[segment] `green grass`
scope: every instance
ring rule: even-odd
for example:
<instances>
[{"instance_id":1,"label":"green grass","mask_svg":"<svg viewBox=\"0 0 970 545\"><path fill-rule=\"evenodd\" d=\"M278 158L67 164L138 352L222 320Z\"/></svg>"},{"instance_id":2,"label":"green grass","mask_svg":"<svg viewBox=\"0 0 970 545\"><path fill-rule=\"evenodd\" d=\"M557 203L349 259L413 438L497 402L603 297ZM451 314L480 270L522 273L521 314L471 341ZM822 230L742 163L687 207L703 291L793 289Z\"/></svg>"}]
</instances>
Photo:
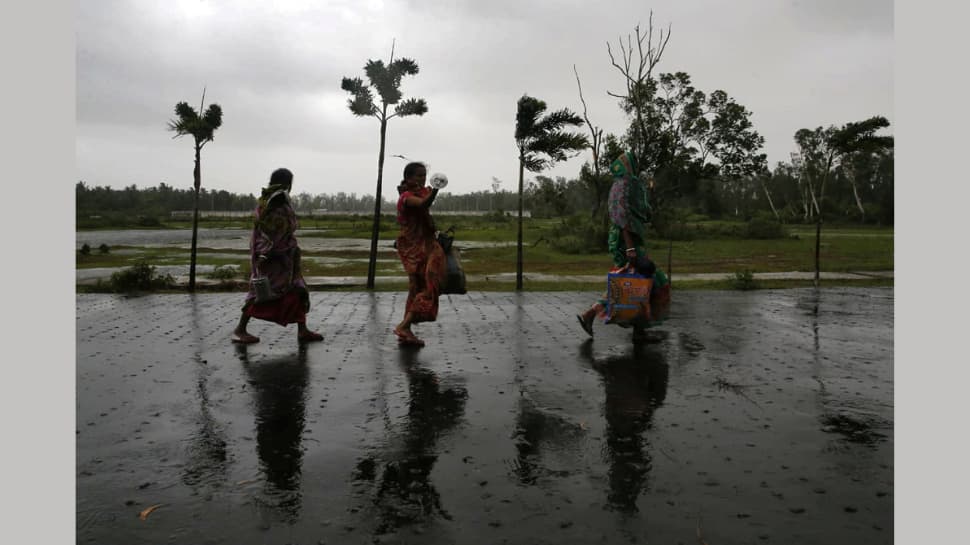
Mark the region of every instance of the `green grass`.
<instances>
[{"instance_id":1,"label":"green grass","mask_svg":"<svg viewBox=\"0 0 970 545\"><path fill-rule=\"evenodd\" d=\"M654 240L648 244L651 256L660 267L673 273L675 281L678 275L693 273L780 272L814 270L814 225L787 226L796 236L782 239L766 240L722 238L672 242L672 259L668 265L668 241ZM894 246L893 229L864 226L823 226L821 250L822 271L833 272L894 269ZM492 248L462 249L462 262L467 275L489 275L516 271L517 221L490 221L483 217L441 216L436 219L441 229L455 224L456 246L461 249L463 241L507 242L512 245ZM556 250L549 242L553 230L559 223L559 219L527 219L524 229L524 272L560 275L602 275L613 265L605 249L593 254L569 254ZM125 246L115 246L108 255L93 251L88 255L76 254L76 268L127 268L141 259L158 266L188 263L189 253L186 249ZM304 276L367 276L368 251L305 251ZM324 218L302 218L299 237L330 237L370 239L371 220L365 216L329 216ZM198 264L211 266L232 265L239 268L243 278L249 274L249 257L246 251L203 248L198 249ZM400 284L388 289L404 288L403 274L395 251L381 251L379 255L378 276L403 277ZM602 290L602 283L526 282L528 290ZM482 282L476 285L470 282L469 289L506 291L514 288L514 283ZM382 218L381 240L392 240L398 234L392 216ZM248 221L222 219L202 222L205 227L215 226L248 228ZM890 279L869 281L825 280L822 285L861 285L867 282L877 285L893 285ZM812 285L796 280L771 281L759 280L758 287L763 289L780 286ZM314 264L312 257L342 258L350 261L333 264ZM730 290L731 282L727 280L697 284ZM677 287L692 289L696 281L685 281ZM726 221L701 223L724 225Z\"/></svg>"}]
</instances>

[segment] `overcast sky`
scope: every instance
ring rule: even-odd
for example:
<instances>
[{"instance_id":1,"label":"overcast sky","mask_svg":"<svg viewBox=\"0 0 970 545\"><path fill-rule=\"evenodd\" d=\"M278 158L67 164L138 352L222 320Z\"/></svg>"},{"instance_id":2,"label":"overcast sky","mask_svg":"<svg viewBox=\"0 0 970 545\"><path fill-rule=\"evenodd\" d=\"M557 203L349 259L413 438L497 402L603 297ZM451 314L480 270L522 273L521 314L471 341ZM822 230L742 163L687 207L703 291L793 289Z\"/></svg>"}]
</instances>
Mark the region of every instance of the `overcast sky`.
<instances>
[{"instance_id":1,"label":"overcast sky","mask_svg":"<svg viewBox=\"0 0 970 545\"><path fill-rule=\"evenodd\" d=\"M215 0L120 1L78 1L76 26L77 80L77 179L92 185L151 187L163 182L176 187L192 187L193 150L191 137L176 138L165 128L179 100L198 108L204 86L207 103L217 102L224 110L223 125L202 152L203 187L255 194L273 169L284 165L295 173L294 192L374 194L380 126L376 119L355 117L347 108L348 93L340 89L341 77L362 77L367 59L387 59L396 39L395 56L415 59L421 73L403 80L403 96L427 99L429 110L423 117L396 118L389 121L383 197L391 199L405 163L392 154L429 162L431 172L447 173L452 193L489 190L494 176L514 190L519 175L514 137L515 102L525 93L546 101L550 108L582 111L573 66L579 71L591 120L607 132L622 133L627 125L615 99L606 93L623 91L623 77L610 63L606 45L632 33L638 21L645 30L652 7L655 29L671 27L672 35L657 72L687 71L697 88L708 93L721 88L752 112L753 125L763 136L770 166L789 158L795 130L884 115L893 123L893 3L888 0L689 0L590 2L542 0L401 0L259 1ZM588 151L543 173L549 176L576 177Z\"/></svg>"}]
</instances>

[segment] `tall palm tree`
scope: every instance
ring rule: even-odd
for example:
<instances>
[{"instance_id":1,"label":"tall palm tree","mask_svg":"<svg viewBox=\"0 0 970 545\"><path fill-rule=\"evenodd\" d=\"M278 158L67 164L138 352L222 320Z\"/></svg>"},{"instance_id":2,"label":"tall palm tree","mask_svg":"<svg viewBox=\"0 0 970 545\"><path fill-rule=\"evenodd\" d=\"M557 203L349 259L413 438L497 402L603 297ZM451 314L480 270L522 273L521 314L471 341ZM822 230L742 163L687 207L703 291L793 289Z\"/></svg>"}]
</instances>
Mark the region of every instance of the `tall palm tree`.
<instances>
[{"instance_id":1,"label":"tall palm tree","mask_svg":"<svg viewBox=\"0 0 970 545\"><path fill-rule=\"evenodd\" d=\"M380 124L380 147L378 159L378 170L370 256L368 268L367 289L373 289L376 271L377 245L379 235L380 215L382 200L382 175L384 162L387 121L392 118L414 115L420 116L427 112L428 108L425 100L412 98L401 102L402 96L400 89L401 79L406 75L416 75L420 69L415 61L407 58L394 59L394 49L392 44L391 56L387 65L380 60L368 60L364 69L370 85L365 85L361 78L342 78L341 88L353 95L348 101L348 107L354 115L362 117L368 116L376 118ZM380 97L380 105L375 103L371 87L375 89ZM395 110L388 116L388 108L393 105Z\"/></svg>"},{"instance_id":2,"label":"tall palm tree","mask_svg":"<svg viewBox=\"0 0 970 545\"><path fill-rule=\"evenodd\" d=\"M194 293L195 285L196 260L197 252L197 236L199 212L199 196L201 184L201 174L200 163L202 146L213 140L215 131L222 125L222 108L217 104L211 104L201 116L187 102L180 102L174 107L177 118L168 122L168 129L176 133L173 138L189 135L193 136L195 152L194 171L194 205L189 279L189 291ZM203 111L205 90L204 89L199 111Z\"/></svg>"},{"instance_id":3,"label":"tall palm tree","mask_svg":"<svg viewBox=\"0 0 970 545\"><path fill-rule=\"evenodd\" d=\"M546 102L524 94L517 103L515 138L519 153L518 222L516 291L521 291L523 287L523 219L523 192L524 170L536 173L540 172L556 163L568 159L567 152L578 152L590 146L585 136L578 133L565 132L563 128L569 126L580 126L584 119L568 109L563 109L543 115L547 108Z\"/></svg>"}]
</instances>

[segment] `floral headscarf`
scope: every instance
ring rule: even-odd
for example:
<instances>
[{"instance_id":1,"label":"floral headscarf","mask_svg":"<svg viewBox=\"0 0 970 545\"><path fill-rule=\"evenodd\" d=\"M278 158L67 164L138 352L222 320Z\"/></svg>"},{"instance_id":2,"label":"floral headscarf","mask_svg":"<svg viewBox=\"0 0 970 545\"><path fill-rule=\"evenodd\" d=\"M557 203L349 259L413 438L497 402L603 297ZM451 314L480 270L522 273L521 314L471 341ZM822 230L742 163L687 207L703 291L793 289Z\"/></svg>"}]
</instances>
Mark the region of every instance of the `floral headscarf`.
<instances>
[{"instance_id":1,"label":"floral headscarf","mask_svg":"<svg viewBox=\"0 0 970 545\"><path fill-rule=\"evenodd\" d=\"M622 154L615 160L613 162L610 167L611 174L615 177L625 177L636 178L637 174L638 166L637 160L632 152L628 151Z\"/></svg>"}]
</instances>

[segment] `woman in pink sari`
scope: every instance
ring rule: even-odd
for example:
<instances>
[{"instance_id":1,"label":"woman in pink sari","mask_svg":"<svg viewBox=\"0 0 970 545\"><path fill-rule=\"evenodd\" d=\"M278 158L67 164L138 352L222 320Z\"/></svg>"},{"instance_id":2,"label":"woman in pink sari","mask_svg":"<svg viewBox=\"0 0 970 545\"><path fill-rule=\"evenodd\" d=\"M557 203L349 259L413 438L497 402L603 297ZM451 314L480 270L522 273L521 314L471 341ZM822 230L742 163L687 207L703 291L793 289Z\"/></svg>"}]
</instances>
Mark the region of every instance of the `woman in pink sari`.
<instances>
[{"instance_id":1,"label":"woman in pink sari","mask_svg":"<svg viewBox=\"0 0 970 545\"><path fill-rule=\"evenodd\" d=\"M446 260L443 250L437 241L435 225L429 209L439 191L425 186L427 171L423 163L409 163L404 170L404 179L398 187L397 220L400 226L400 233L396 241L396 247L403 266L409 277L409 289L404 318L393 330L402 345L424 346L424 341L416 337L410 328L415 323L435 321L438 313L438 301L442 281L446 273Z\"/></svg>"},{"instance_id":2,"label":"woman in pink sari","mask_svg":"<svg viewBox=\"0 0 970 545\"><path fill-rule=\"evenodd\" d=\"M306 328L306 315L310 305L308 291L300 269L300 250L294 233L298 227L296 215L289 198L293 175L288 169L280 168L273 172L268 186L262 190L255 213L255 220L250 242L252 280L264 276L269 288L257 298L257 290L252 283L244 304L241 317L232 337L234 343L249 344L259 342L259 338L247 332L247 325L251 318L266 320L285 326L291 323L298 323L298 342L322 341L323 336Z\"/></svg>"}]
</instances>

